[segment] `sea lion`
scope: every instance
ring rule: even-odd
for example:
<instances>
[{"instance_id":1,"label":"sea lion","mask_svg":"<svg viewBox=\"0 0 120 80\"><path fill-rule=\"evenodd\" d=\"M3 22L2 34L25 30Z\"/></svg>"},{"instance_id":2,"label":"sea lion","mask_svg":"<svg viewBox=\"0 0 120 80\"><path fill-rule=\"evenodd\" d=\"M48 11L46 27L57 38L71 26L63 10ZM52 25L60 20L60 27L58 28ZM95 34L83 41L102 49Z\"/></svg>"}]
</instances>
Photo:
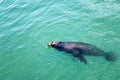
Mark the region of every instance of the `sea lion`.
<instances>
[{"instance_id":1,"label":"sea lion","mask_svg":"<svg viewBox=\"0 0 120 80\"><path fill-rule=\"evenodd\" d=\"M78 59L86 64L87 62L87 61L84 56L84 55L97 56L101 56L105 57L106 60L110 61L114 61L115 59L115 57L114 56L107 53L101 50L95 46L94 45L82 42L73 42L69 41L65 42L55 41L53 41L47 44L49 45L47 46L52 47L60 51L64 51L73 55L74 57L78 58Z\"/></svg>"}]
</instances>

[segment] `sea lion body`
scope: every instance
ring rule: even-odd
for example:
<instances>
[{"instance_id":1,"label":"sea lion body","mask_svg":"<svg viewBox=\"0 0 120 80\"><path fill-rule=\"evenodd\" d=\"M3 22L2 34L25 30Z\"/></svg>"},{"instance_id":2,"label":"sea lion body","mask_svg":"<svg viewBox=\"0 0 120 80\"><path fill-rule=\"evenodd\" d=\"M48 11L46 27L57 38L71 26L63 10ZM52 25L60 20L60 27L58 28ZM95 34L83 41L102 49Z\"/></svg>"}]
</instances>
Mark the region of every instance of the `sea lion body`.
<instances>
[{"instance_id":1,"label":"sea lion body","mask_svg":"<svg viewBox=\"0 0 120 80\"><path fill-rule=\"evenodd\" d=\"M55 41L48 43L48 46L50 46L60 51L64 51L71 54L75 57L79 59L81 59L79 60L85 63L87 63L87 61L84 57L84 55L97 56L103 56L108 60L112 60L111 56L108 57L108 55L106 55L106 53L95 46L87 43L79 42L53 42Z\"/></svg>"}]
</instances>

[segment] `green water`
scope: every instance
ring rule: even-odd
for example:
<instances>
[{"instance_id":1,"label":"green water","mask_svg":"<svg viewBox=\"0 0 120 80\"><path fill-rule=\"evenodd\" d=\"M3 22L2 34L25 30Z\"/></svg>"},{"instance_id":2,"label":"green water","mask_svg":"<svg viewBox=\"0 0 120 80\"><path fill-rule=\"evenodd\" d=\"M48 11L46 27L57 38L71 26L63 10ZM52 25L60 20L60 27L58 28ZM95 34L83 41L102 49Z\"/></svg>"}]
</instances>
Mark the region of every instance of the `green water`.
<instances>
[{"instance_id":1,"label":"green water","mask_svg":"<svg viewBox=\"0 0 120 80\"><path fill-rule=\"evenodd\" d=\"M120 80L120 42L120 0L0 0L0 80ZM71 55L63 53L51 48L48 48L47 43L53 40L68 41L78 41L90 43L94 45L107 52L113 52L117 57L116 62L109 62L104 59L103 57L98 57L86 56L88 63L89 64L85 64L74 58Z\"/></svg>"}]
</instances>

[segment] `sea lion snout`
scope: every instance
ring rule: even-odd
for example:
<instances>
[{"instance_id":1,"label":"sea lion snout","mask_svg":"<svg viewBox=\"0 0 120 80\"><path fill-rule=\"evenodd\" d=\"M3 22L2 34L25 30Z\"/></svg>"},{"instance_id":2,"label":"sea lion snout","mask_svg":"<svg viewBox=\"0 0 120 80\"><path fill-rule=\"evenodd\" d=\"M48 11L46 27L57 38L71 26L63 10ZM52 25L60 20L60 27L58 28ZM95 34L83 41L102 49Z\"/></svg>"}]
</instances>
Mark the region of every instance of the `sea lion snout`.
<instances>
[{"instance_id":1,"label":"sea lion snout","mask_svg":"<svg viewBox=\"0 0 120 80\"><path fill-rule=\"evenodd\" d=\"M48 43L49 48L51 45L51 43Z\"/></svg>"}]
</instances>

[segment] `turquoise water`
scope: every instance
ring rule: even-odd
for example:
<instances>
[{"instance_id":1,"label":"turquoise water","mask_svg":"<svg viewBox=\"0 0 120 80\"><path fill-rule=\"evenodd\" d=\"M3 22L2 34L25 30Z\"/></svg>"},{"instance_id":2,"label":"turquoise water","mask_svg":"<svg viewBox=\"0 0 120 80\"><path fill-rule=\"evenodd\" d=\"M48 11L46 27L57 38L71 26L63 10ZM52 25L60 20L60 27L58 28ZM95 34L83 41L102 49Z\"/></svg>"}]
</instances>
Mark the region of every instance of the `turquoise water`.
<instances>
[{"instance_id":1,"label":"turquoise water","mask_svg":"<svg viewBox=\"0 0 120 80\"><path fill-rule=\"evenodd\" d=\"M120 42L120 0L0 0L0 80L120 80ZM104 59L103 57L99 57L85 56L89 64L85 64L76 59L69 55L51 48L48 48L47 43L53 40L68 41L78 41L90 43L94 45L107 52L113 52L117 57L117 62L109 62Z\"/></svg>"}]
</instances>

